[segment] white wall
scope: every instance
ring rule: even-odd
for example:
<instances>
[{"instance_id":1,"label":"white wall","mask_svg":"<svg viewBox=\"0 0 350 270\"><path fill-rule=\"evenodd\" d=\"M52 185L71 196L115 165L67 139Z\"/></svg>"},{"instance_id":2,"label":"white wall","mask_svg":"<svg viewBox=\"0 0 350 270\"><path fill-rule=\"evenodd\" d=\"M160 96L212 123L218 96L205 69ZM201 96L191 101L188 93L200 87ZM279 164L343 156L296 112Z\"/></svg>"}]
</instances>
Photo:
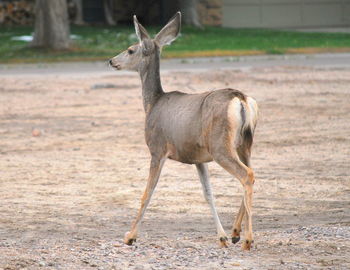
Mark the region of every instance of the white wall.
<instances>
[{"instance_id":1,"label":"white wall","mask_svg":"<svg viewBox=\"0 0 350 270\"><path fill-rule=\"evenodd\" d=\"M273 28L304 27L321 27L344 26L350 26L350 0L223 0L223 27L269 27Z\"/></svg>"}]
</instances>

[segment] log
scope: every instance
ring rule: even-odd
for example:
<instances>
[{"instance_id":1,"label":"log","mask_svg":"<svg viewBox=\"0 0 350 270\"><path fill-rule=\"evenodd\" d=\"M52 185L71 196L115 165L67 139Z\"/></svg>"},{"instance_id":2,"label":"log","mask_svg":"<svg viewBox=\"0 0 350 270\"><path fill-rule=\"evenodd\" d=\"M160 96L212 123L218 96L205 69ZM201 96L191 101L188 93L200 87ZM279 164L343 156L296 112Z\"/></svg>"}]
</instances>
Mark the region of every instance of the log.
<instances>
[{"instance_id":1,"label":"log","mask_svg":"<svg viewBox=\"0 0 350 270\"><path fill-rule=\"evenodd\" d=\"M34 20L34 2L22 0L17 0L19 1L7 2L1 2L0 5L0 24L7 25L28 25L33 24Z\"/></svg>"}]
</instances>

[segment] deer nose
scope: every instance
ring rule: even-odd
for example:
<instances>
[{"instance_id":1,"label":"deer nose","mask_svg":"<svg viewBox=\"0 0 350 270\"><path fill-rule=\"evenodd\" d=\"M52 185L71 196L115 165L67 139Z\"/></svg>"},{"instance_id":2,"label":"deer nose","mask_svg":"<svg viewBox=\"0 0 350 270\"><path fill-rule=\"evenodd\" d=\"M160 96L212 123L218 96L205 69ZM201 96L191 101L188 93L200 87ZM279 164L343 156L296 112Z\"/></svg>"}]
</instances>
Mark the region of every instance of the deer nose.
<instances>
[{"instance_id":1,"label":"deer nose","mask_svg":"<svg viewBox=\"0 0 350 270\"><path fill-rule=\"evenodd\" d=\"M109 65L112 65L112 59L109 60Z\"/></svg>"}]
</instances>

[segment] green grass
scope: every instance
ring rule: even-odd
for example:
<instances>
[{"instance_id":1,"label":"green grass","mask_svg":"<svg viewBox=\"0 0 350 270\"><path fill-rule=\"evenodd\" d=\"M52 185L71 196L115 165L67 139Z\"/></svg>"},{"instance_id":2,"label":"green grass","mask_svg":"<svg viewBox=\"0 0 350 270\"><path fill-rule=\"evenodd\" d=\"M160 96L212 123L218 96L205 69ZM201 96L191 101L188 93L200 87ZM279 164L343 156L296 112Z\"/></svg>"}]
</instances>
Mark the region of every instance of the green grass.
<instances>
[{"instance_id":1,"label":"green grass","mask_svg":"<svg viewBox=\"0 0 350 270\"><path fill-rule=\"evenodd\" d=\"M203 29L198 29L191 27L183 27L181 36L170 46L166 47L163 51L163 57L211 56L235 55L250 54L278 54L298 52L343 51L350 51L350 34L336 33L305 33L290 31L285 31L262 29L234 29L211 27L206 27ZM72 26L71 33L79 36L81 38L75 40L71 50L57 52L46 50L30 48L27 42L10 40L12 36L29 35L34 31L32 27L2 27L0 29L0 62L25 62L58 61L90 60L107 59L117 54L132 44L136 42L136 37L132 26L125 27L87 26ZM149 27L150 33L153 35L160 29L157 27Z\"/></svg>"}]
</instances>

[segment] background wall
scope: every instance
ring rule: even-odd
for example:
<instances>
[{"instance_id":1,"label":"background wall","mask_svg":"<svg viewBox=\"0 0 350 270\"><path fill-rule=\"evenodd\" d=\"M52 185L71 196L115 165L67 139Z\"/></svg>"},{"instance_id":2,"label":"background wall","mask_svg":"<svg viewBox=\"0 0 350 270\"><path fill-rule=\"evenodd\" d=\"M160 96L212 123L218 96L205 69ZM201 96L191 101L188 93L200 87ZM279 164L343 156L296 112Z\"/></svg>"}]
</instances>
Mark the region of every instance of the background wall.
<instances>
[{"instance_id":1,"label":"background wall","mask_svg":"<svg viewBox=\"0 0 350 270\"><path fill-rule=\"evenodd\" d=\"M249 27L280 28L327 27L350 26L350 0L197 0L197 8L199 20L203 25L208 25L230 27ZM155 24L164 24L179 8L179 1L153 0L112 0L113 6L111 9L113 17L117 24L130 24L132 21L132 15L137 14L139 19L146 25ZM25 24L32 24L34 20L34 0L0 0L0 24L16 25ZM86 23L105 23L103 4L103 0L82 0L83 6L83 17ZM69 13L72 21L76 12L73 0L68 0Z\"/></svg>"},{"instance_id":2,"label":"background wall","mask_svg":"<svg viewBox=\"0 0 350 270\"><path fill-rule=\"evenodd\" d=\"M228 27L267 27L271 28L306 27L322 27L345 26L350 26L350 0L223 0L223 26Z\"/></svg>"}]
</instances>

